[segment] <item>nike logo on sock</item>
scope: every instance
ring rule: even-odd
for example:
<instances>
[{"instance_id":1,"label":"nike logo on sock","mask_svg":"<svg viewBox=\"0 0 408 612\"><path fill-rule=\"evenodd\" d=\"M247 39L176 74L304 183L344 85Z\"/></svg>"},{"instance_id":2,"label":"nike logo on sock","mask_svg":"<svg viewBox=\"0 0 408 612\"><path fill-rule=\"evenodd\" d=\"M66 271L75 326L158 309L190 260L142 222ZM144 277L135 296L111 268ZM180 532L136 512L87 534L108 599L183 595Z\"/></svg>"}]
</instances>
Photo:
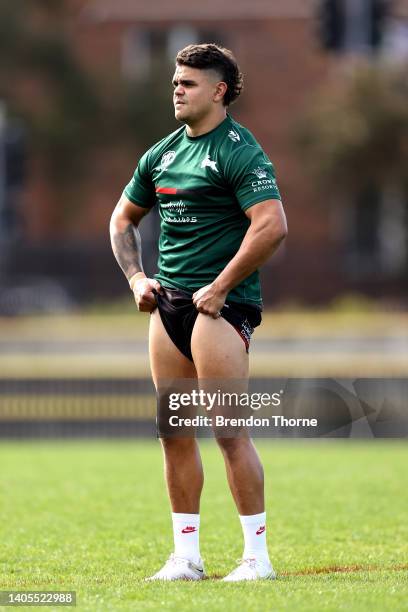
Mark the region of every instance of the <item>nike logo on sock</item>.
<instances>
[{"instance_id":1,"label":"nike logo on sock","mask_svg":"<svg viewBox=\"0 0 408 612\"><path fill-rule=\"evenodd\" d=\"M265 532L266 528L265 526L261 526L256 532L256 535L260 535Z\"/></svg>"},{"instance_id":2,"label":"nike logo on sock","mask_svg":"<svg viewBox=\"0 0 408 612\"><path fill-rule=\"evenodd\" d=\"M197 529L195 526L187 526L181 530L183 534L192 533L198 530Z\"/></svg>"}]
</instances>

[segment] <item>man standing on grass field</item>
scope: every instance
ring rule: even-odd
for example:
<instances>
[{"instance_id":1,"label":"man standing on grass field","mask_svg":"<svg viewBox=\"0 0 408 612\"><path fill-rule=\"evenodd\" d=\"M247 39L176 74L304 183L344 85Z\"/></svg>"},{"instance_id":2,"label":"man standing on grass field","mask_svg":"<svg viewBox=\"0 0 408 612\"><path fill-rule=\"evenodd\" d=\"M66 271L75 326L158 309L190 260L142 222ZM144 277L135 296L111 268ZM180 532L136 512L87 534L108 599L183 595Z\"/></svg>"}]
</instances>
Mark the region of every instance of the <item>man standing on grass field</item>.
<instances>
[{"instance_id":1,"label":"man standing on grass field","mask_svg":"<svg viewBox=\"0 0 408 612\"><path fill-rule=\"evenodd\" d=\"M232 52L214 44L189 45L177 54L173 79L175 118L184 125L149 149L142 157L113 213L110 226L112 247L116 258L128 280L139 310L150 313L149 352L153 380L157 389L160 379L248 379L248 347L253 328L261 323L262 303L257 269L272 255L288 231L272 164L250 132L227 115L227 108L241 94L243 78ZM203 483L203 470L196 438L163 437L161 441L164 453L166 479L171 503L175 550L161 570L152 576L152 580L203 579L204 571L199 549L200 499ZM241 436L233 438L216 438L224 457L229 485L240 516L244 538L243 561L223 580L232 581L275 578L267 551L263 469L250 437ZM156 203L159 207L161 220L159 270L154 279L145 277L142 265L138 224Z\"/></svg>"}]
</instances>

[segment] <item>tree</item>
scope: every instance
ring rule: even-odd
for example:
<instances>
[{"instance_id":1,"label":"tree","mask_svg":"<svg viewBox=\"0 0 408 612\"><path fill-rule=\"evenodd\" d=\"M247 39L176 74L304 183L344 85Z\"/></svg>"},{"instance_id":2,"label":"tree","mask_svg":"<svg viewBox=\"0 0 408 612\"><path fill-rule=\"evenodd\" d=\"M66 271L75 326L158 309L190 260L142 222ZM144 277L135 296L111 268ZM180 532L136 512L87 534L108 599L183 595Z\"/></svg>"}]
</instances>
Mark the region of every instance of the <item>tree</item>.
<instances>
[{"instance_id":1,"label":"tree","mask_svg":"<svg viewBox=\"0 0 408 612\"><path fill-rule=\"evenodd\" d=\"M81 169L83 157L100 137L100 130L103 125L101 103L97 93L97 89L90 76L84 72L72 51L64 26L64 20L67 10L64 0L15 0L0 3L0 99L5 100L11 114L23 118L27 128L29 144L42 158L46 165L51 179L60 182ZM28 82L37 84L38 99L34 100L21 95L21 85Z\"/></svg>"},{"instance_id":2,"label":"tree","mask_svg":"<svg viewBox=\"0 0 408 612\"><path fill-rule=\"evenodd\" d=\"M392 184L406 190L408 185L408 66L394 66L361 64L316 95L308 109L298 121L295 131L295 138L302 156L307 162L320 186L333 188L339 193L360 193L370 185L380 189Z\"/></svg>"}]
</instances>

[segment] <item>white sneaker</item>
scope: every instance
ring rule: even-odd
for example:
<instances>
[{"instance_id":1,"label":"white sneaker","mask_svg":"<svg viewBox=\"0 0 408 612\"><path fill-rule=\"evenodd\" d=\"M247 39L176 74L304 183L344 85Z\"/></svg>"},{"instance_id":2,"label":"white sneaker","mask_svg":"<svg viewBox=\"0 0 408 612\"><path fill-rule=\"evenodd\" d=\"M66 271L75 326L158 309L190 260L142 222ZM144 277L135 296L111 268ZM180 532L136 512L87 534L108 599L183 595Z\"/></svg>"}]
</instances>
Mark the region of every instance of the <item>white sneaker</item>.
<instances>
[{"instance_id":1,"label":"white sneaker","mask_svg":"<svg viewBox=\"0 0 408 612\"><path fill-rule=\"evenodd\" d=\"M253 558L239 560L239 566L233 570L230 574L223 578L223 581L227 581L231 582L238 581L259 580L264 579L275 579L276 575L269 561L264 561Z\"/></svg>"},{"instance_id":2,"label":"white sneaker","mask_svg":"<svg viewBox=\"0 0 408 612\"><path fill-rule=\"evenodd\" d=\"M146 579L147 581L160 580L166 580L170 581L177 580L200 580L205 577L203 564L201 558L199 564L194 563L188 559L181 558L172 553L162 569L152 576Z\"/></svg>"}]
</instances>

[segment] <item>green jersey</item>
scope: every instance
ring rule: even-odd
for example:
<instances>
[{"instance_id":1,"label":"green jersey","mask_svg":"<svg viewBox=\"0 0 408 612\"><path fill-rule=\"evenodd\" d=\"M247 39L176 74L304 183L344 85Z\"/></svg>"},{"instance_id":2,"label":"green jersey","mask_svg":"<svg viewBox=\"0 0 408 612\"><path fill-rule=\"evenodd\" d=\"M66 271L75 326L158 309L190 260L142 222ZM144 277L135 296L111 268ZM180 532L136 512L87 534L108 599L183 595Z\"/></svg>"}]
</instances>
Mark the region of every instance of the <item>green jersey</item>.
<instances>
[{"instance_id":1,"label":"green jersey","mask_svg":"<svg viewBox=\"0 0 408 612\"><path fill-rule=\"evenodd\" d=\"M238 251L250 223L244 211L255 204L268 199L280 199L279 193L272 164L250 132L227 115L226 119L213 130L198 137L189 137L184 126L172 133L148 150L141 158L132 179L123 192L131 202L143 207L159 206L161 225L159 244L159 271L155 276L165 287L182 289L191 293L212 282L226 266ZM262 304L258 271L255 271L229 292L228 299L237 302Z\"/></svg>"}]
</instances>

